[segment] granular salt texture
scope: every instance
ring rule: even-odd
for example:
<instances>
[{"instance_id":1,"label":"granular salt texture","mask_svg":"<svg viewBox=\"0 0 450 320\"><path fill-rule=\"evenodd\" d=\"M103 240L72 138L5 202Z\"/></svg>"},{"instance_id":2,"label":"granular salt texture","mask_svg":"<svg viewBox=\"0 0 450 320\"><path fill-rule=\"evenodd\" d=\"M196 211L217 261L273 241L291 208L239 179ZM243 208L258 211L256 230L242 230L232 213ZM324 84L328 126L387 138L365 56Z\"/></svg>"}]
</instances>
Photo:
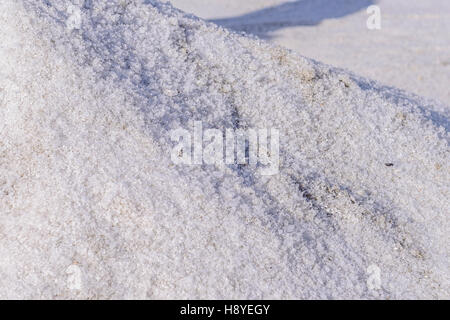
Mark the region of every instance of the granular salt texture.
<instances>
[{"instance_id":1,"label":"granular salt texture","mask_svg":"<svg viewBox=\"0 0 450 320\"><path fill-rule=\"evenodd\" d=\"M176 10L167 4L156 1L129 1L3 0L0 4L0 153L0 298L244 298L390 298L449 298L449 172L448 119L417 98L313 61L261 41L231 33ZM172 164L170 130L180 127L189 128L196 119L206 126L220 128L278 128L280 132L280 174L263 177L250 167L177 166Z\"/></svg>"}]
</instances>

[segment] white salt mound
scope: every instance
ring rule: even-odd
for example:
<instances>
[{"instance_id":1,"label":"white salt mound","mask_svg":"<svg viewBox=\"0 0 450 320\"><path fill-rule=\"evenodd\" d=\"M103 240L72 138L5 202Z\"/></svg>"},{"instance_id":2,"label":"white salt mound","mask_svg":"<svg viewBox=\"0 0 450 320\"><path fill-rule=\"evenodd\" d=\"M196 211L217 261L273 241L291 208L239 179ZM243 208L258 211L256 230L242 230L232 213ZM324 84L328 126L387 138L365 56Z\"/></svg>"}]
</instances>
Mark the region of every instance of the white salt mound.
<instances>
[{"instance_id":1,"label":"white salt mound","mask_svg":"<svg viewBox=\"0 0 450 320\"><path fill-rule=\"evenodd\" d=\"M0 5L0 215L0 298L152 298L390 298L450 298L449 261L449 120L421 99L301 57L284 49L218 28L157 1L65 0L1 0ZM280 174L265 177L249 166L184 166L172 164L170 130L180 127L189 129L195 119L215 128L278 128L280 132Z\"/></svg>"}]
</instances>

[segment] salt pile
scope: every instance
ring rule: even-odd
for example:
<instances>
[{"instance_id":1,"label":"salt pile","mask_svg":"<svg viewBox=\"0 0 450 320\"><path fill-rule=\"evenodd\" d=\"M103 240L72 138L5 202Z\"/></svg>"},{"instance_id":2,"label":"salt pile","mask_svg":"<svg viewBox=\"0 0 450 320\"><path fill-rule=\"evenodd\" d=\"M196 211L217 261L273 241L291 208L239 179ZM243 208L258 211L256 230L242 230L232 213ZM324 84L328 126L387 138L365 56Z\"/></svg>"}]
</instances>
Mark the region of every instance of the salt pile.
<instances>
[{"instance_id":1,"label":"salt pile","mask_svg":"<svg viewBox=\"0 0 450 320\"><path fill-rule=\"evenodd\" d=\"M421 99L321 64L258 40L230 32L183 13L159 1L3 0L0 4L0 160L0 298L308 298L450 298L449 265L449 120ZM211 128L277 128L280 132L280 161L278 174L264 177L248 166L173 165L170 130L191 127L196 120Z\"/></svg>"}]
</instances>

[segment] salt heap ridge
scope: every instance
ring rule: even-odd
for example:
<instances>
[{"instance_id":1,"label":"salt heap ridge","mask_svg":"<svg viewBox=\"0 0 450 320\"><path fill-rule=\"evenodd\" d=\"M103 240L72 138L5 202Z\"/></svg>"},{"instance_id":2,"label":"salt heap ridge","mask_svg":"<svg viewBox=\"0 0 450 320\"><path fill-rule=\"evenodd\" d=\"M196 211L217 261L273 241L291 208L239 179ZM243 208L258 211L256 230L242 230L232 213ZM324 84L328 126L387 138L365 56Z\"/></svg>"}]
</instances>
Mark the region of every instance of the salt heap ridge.
<instances>
[{"instance_id":1,"label":"salt heap ridge","mask_svg":"<svg viewBox=\"0 0 450 320\"><path fill-rule=\"evenodd\" d=\"M260 40L233 33L176 10L169 4L153 1L3 0L0 4L0 170L0 298L307 298L449 298L449 175L448 118L432 110L424 100L303 57ZM248 167L175 166L170 159L170 129L189 128L196 119L216 128L278 128L280 132L280 173L273 176L261 176ZM373 279L373 271L379 271L379 279Z\"/></svg>"}]
</instances>

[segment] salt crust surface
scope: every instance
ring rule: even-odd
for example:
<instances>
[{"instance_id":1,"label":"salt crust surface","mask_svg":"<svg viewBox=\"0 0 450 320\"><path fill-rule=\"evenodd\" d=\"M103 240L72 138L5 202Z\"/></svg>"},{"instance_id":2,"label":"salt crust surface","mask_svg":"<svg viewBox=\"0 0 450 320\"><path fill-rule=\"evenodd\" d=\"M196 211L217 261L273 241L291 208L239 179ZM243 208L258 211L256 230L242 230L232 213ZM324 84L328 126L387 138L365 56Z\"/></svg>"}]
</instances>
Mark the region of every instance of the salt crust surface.
<instances>
[{"instance_id":1,"label":"salt crust surface","mask_svg":"<svg viewBox=\"0 0 450 320\"><path fill-rule=\"evenodd\" d=\"M308 298L449 298L449 172L448 119L437 112L422 99L336 69L253 38L234 34L156 1L72 1L52 0L2 0L0 4L0 227L0 298ZM180 127L190 128L194 119L216 128L278 128L280 132L280 174L263 177L249 167L174 166L169 158L172 144L168 130ZM379 267L382 287L371 290L367 284L369 266ZM80 13L81 24L66 25L74 13Z\"/></svg>"}]
</instances>

